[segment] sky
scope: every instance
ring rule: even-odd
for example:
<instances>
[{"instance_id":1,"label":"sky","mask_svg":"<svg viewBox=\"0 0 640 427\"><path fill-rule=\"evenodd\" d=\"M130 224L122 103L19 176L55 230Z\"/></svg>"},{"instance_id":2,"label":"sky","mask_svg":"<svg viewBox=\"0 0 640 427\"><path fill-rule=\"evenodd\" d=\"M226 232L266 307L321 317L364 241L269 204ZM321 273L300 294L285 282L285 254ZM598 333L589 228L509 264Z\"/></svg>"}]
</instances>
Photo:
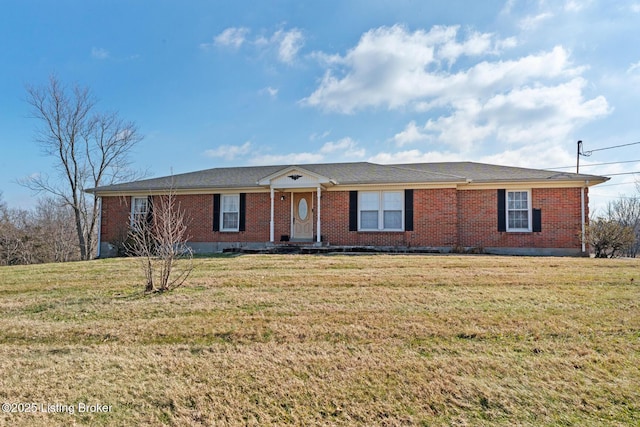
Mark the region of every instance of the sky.
<instances>
[{"instance_id":1,"label":"sky","mask_svg":"<svg viewBox=\"0 0 640 427\"><path fill-rule=\"evenodd\" d=\"M580 156L581 172L612 177L609 182L590 188L592 212L622 195L633 195L640 170L640 144L640 124L638 111L640 95L640 0L450 0L234 1L103 0L0 0L0 55L0 193L9 207L30 208L38 196L15 182L22 178L51 172L52 161L34 141L38 122L30 116L25 87L46 85L51 74L70 87L76 84L90 88L100 111L117 111L121 118L135 122L144 138L131 153L132 167L155 177L217 167L363 161L386 163L469 161L575 172L577 140L584 141L584 152L595 150L590 157Z\"/></svg>"}]
</instances>

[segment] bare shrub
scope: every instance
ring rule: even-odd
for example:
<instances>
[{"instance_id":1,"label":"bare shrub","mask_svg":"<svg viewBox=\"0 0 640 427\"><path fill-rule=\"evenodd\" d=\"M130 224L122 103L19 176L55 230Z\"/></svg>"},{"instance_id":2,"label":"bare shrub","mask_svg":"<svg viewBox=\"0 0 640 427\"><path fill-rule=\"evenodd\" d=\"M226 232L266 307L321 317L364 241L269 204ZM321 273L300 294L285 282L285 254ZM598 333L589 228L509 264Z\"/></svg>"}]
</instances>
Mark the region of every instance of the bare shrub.
<instances>
[{"instance_id":1,"label":"bare shrub","mask_svg":"<svg viewBox=\"0 0 640 427\"><path fill-rule=\"evenodd\" d=\"M146 281L145 292L165 292L181 286L193 271L193 252L187 244L187 223L184 211L177 202L174 193L150 198L148 215L134 215L131 219L132 226L129 238L126 244L129 253L140 258Z\"/></svg>"},{"instance_id":2,"label":"bare shrub","mask_svg":"<svg viewBox=\"0 0 640 427\"><path fill-rule=\"evenodd\" d=\"M586 230L587 240L594 250L596 258L613 258L622 255L635 241L635 233L633 227L623 225L619 222L611 219L598 218L591 221Z\"/></svg>"}]
</instances>

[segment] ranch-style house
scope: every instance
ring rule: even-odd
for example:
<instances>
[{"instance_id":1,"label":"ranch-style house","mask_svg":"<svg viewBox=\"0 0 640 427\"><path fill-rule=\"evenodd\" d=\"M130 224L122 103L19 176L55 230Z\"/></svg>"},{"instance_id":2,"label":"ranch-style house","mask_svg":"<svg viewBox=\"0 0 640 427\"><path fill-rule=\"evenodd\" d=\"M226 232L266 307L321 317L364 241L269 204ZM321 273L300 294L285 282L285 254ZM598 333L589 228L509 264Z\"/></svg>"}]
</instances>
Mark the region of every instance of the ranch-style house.
<instances>
[{"instance_id":1,"label":"ranch-style house","mask_svg":"<svg viewBox=\"0 0 640 427\"><path fill-rule=\"evenodd\" d=\"M366 162L220 168L100 187L88 191L99 196L100 210L99 257L115 256L117 244L125 238L135 216L148 213L155 197L172 192L189 219L189 243L196 253L212 253L230 249L264 249L287 245L294 245L333 248L365 248L446 252L475 249L487 253L535 255L581 255L588 250L582 237L588 218L588 187L607 181L607 177L467 162L426 163L383 165Z\"/></svg>"}]
</instances>

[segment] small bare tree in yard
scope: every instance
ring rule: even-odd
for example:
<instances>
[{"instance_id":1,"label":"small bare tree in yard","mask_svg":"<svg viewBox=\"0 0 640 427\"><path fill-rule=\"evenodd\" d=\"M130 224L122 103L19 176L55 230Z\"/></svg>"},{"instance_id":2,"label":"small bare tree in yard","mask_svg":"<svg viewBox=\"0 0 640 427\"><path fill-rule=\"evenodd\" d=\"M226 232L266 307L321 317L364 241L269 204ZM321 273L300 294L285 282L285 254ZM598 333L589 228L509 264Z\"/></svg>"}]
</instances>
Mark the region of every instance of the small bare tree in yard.
<instances>
[{"instance_id":1,"label":"small bare tree in yard","mask_svg":"<svg viewBox=\"0 0 640 427\"><path fill-rule=\"evenodd\" d=\"M147 211L142 213L133 212L131 220L132 226L128 243L126 245L128 250L131 254L140 258L146 281L145 292L165 292L181 286L193 271L193 252L187 245L187 222L184 211L177 202L174 193L149 198Z\"/></svg>"}]
</instances>

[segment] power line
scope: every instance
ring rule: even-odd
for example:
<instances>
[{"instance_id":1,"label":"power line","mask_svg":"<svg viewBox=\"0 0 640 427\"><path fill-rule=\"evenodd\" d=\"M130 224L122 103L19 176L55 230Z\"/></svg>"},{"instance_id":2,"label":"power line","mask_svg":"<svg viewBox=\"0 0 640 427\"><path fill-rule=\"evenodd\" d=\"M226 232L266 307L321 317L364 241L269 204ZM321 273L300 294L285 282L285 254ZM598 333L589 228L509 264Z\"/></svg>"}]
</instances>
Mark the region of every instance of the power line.
<instances>
[{"instance_id":1,"label":"power line","mask_svg":"<svg viewBox=\"0 0 640 427\"><path fill-rule=\"evenodd\" d=\"M609 198L610 199L614 198L617 199L637 199L638 196L615 195L611 194L600 194L596 192L590 192L589 197Z\"/></svg>"},{"instance_id":2,"label":"power line","mask_svg":"<svg viewBox=\"0 0 640 427\"><path fill-rule=\"evenodd\" d=\"M635 172L617 173L611 174L607 174L607 176L614 176L625 175L629 175L640 174L640 171L635 171Z\"/></svg>"},{"instance_id":3,"label":"power line","mask_svg":"<svg viewBox=\"0 0 640 427\"><path fill-rule=\"evenodd\" d=\"M618 186L624 186L635 185L635 183L633 182L622 182L624 183L606 184L599 184L597 188L607 187Z\"/></svg>"},{"instance_id":4,"label":"power line","mask_svg":"<svg viewBox=\"0 0 640 427\"><path fill-rule=\"evenodd\" d=\"M600 163L590 164L586 164L580 166L583 167L587 167L605 165L619 164L640 162L640 159L636 160L624 161L612 162ZM547 168L550 169L570 169L576 167L573 165L571 166L553 167Z\"/></svg>"},{"instance_id":5,"label":"power line","mask_svg":"<svg viewBox=\"0 0 640 427\"><path fill-rule=\"evenodd\" d=\"M584 152L581 153L581 155L586 156L590 156L593 152L600 151L617 148L623 147L640 144L640 142L633 142L635 143L631 143L613 146L600 148L591 150Z\"/></svg>"},{"instance_id":6,"label":"power line","mask_svg":"<svg viewBox=\"0 0 640 427\"><path fill-rule=\"evenodd\" d=\"M584 151L583 141L579 140L577 143L576 169L576 173L579 173L580 156L587 157L592 156L593 152L606 150L630 146L640 144L640 142L636 142L625 144L616 145L616 146L603 147L587 151Z\"/></svg>"}]
</instances>

